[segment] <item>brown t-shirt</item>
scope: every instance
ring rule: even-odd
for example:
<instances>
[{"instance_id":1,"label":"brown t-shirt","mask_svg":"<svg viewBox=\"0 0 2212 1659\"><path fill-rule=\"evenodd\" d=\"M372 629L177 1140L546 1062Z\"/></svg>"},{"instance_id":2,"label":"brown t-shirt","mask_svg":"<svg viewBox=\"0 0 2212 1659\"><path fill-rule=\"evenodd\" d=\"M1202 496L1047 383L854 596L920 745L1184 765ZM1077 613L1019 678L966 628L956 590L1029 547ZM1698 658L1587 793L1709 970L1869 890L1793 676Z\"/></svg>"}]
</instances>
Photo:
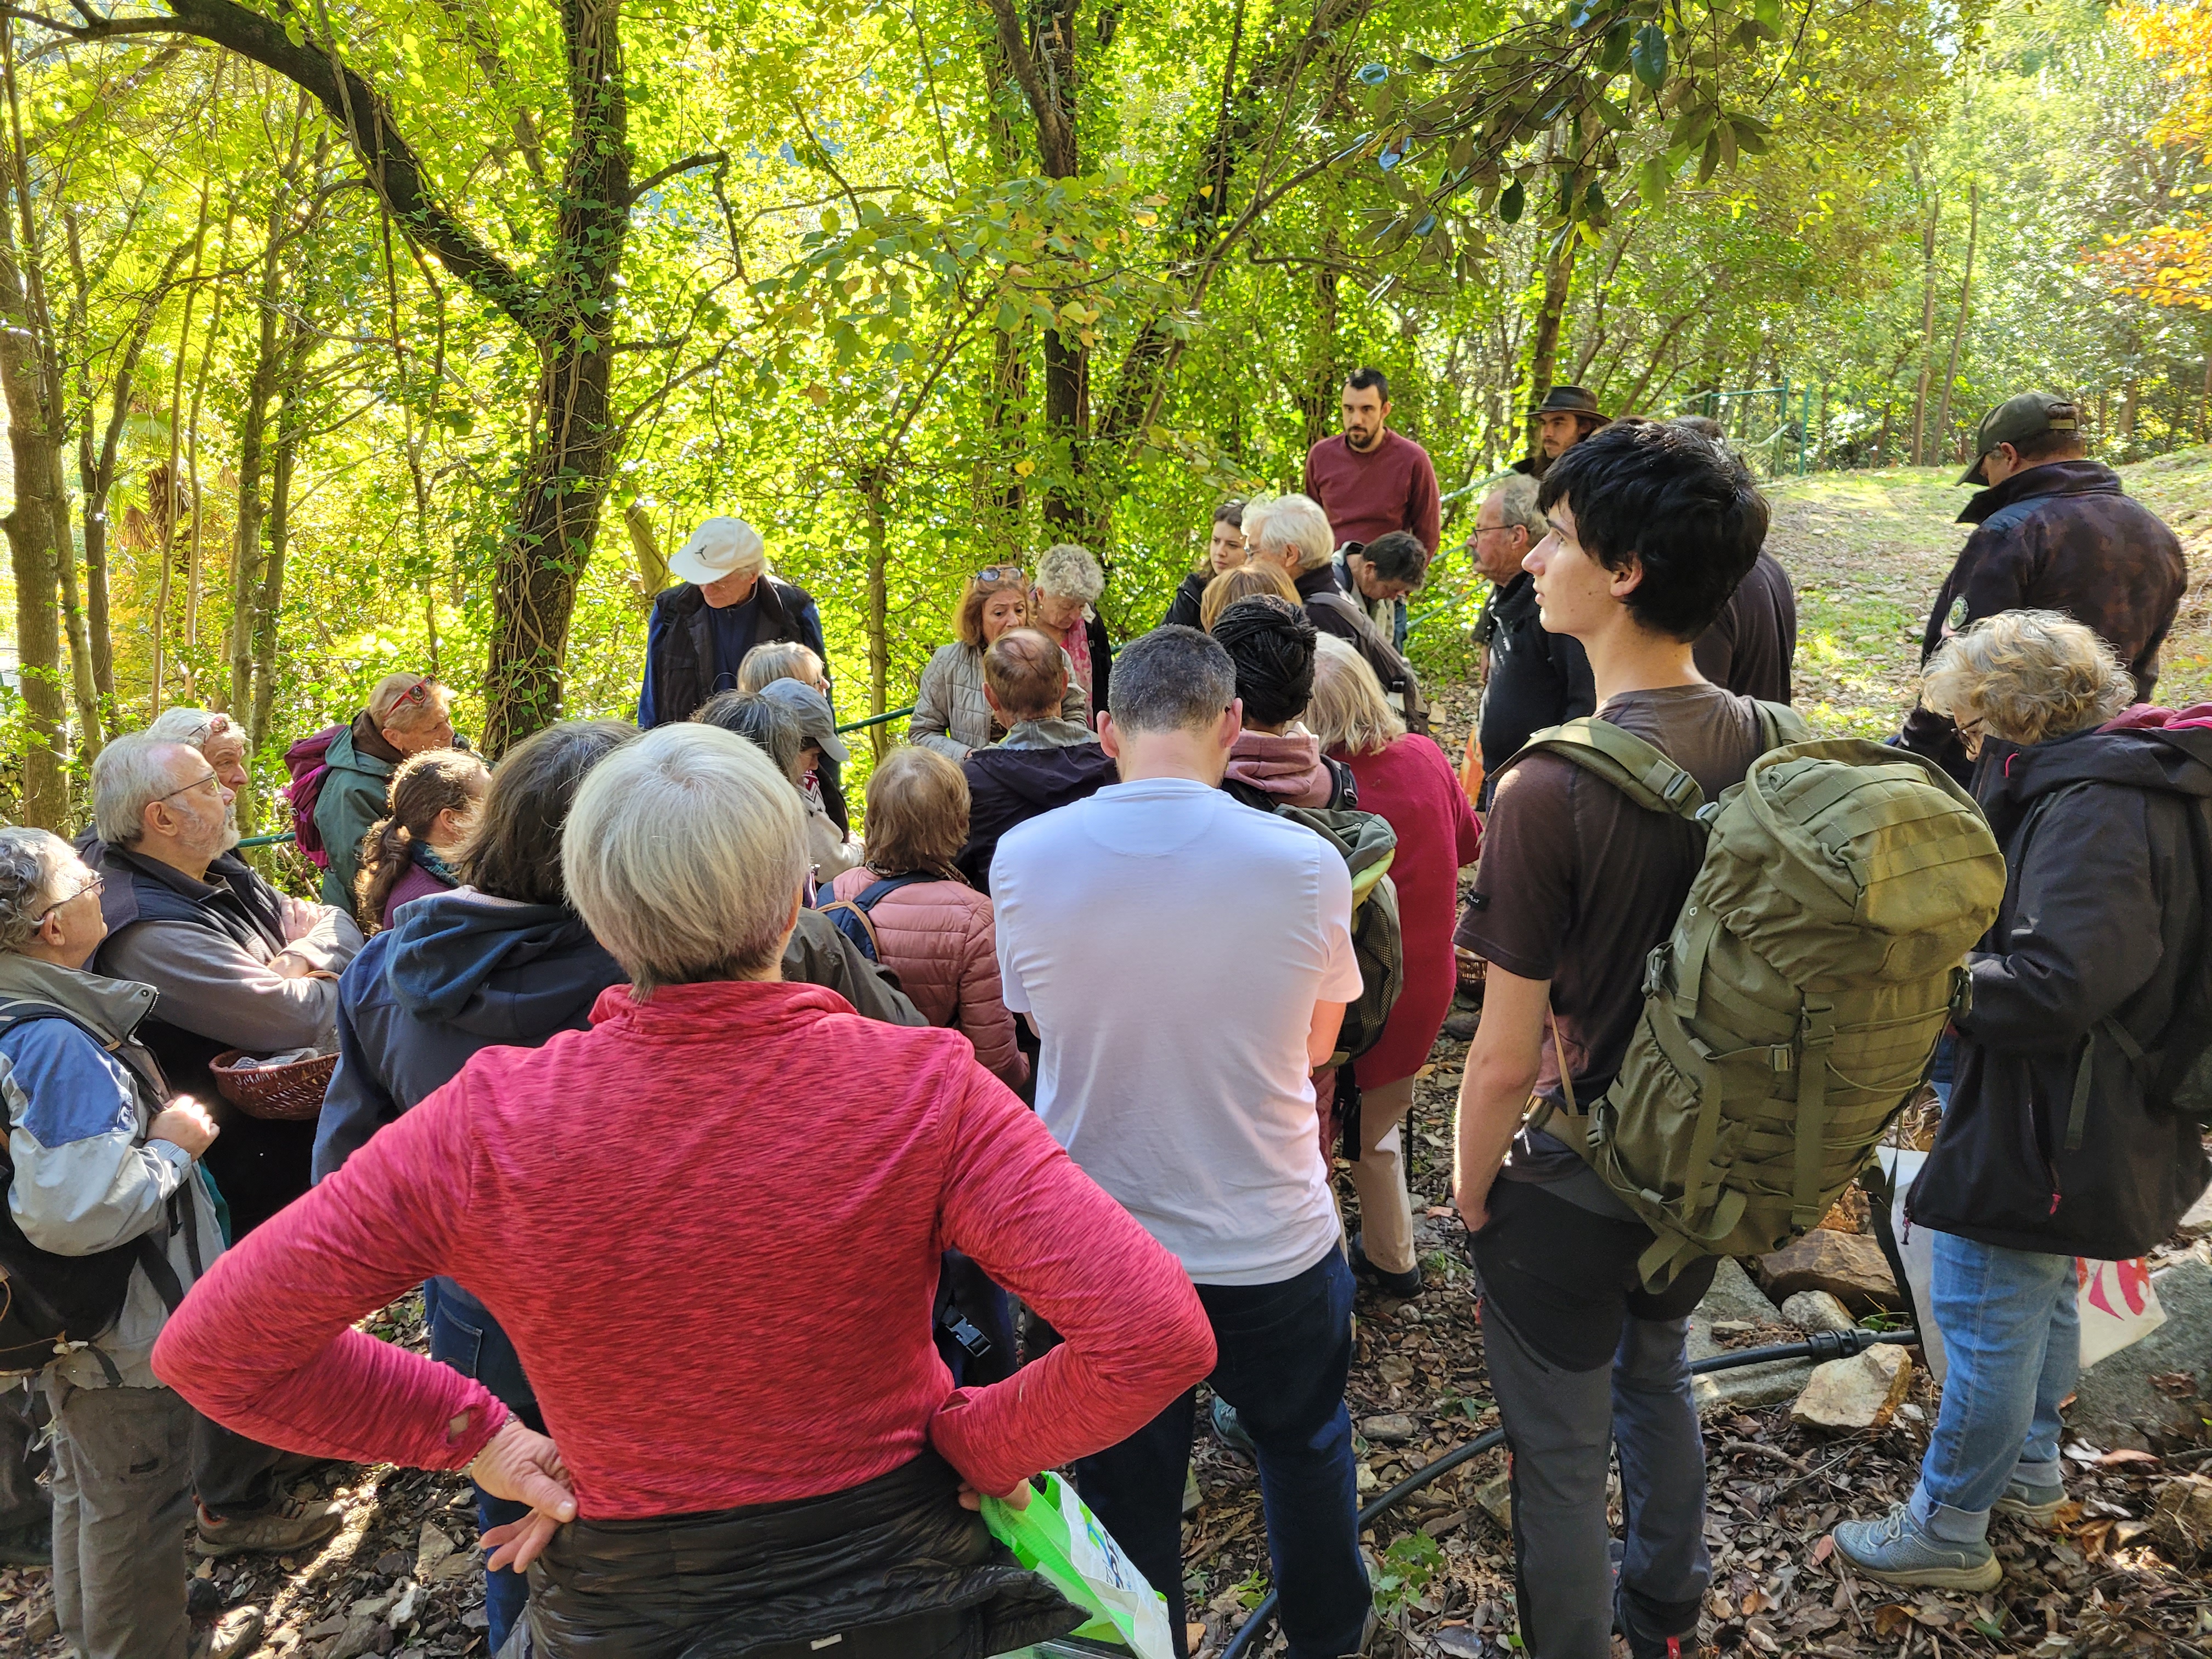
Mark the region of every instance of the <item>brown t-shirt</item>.
<instances>
[{"instance_id":1,"label":"brown t-shirt","mask_svg":"<svg viewBox=\"0 0 2212 1659\"><path fill-rule=\"evenodd\" d=\"M1703 858L1705 836L1682 818L1641 808L1595 775L1554 754L1524 757L1501 776L1486 821L1480 874L1455 942L1509 972L1551 983L1551 1001L1578 1102L1585 1106L1613 1081L1641 1009L1645 958L1668 936ZM1757 711L1751 701L1704 684L1620 694L1598 710L1599 716L1653 744L1695 776L1709 801L1741 779L1761 750ZM1506 1172L1515 1179L1559 1180L1586 1167L1577 1154L1547 1133L1518 1139ZM1547 1029L1537 1091L1564 1105L1558 1056Z\"/></svg>"}]
</instances>

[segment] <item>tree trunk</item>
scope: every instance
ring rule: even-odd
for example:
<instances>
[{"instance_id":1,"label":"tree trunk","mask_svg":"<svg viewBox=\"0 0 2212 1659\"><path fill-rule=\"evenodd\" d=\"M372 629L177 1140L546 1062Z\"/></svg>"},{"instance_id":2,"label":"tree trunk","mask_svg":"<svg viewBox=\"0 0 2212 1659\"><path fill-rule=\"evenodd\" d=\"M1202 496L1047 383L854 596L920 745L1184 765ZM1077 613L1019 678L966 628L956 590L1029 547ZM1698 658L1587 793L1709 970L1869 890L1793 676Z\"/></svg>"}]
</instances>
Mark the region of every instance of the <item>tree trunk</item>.
<instances>
[{"instance_id":1,"label":"tree trunk","mask_svg":"<svg viewBox=\"0 0 2212 1659\"><path fill-rule=\"evenodd\" d=\"M270 199L258 295L254 362L240 420L237 496L229 582L232 608L228 641L229 681L225 708L237 717L251 707L264 512L263 492L268 420L283 371L286 342L280 337L278 302L282 294L283 233L292 214L293 185L301 157L301 138L307 112L307 96L301 92L289 155Z\"/></svg>"},{"instance_id":2,"label":"tree trunk","mask_svg":"<svg viewBox=\"0 0 2212 1659\"><path fill-rule=\"evenodd\" d=\"M879 717L887 712L889 673L887 512L879 477L870 476L859 479L867 533L867 608L865 623L869 657L869 716ZM880 722L868 728L874 758L880 762L889 746L885 725Z\"/></svg>"},{"instance_id":3,"label":"tree trunk","mask_svg":"<svg viewBox=\"0 0 2212 1659\"><path fill-rule=\"evenodd\" d=\"M665 556L662 554L649 513L642 501L633 498L624 507L624 523L639 573L641 595L647 603L670 584L671 575Z\"/></svg>"},{"instance_id":4,"label":"tree trunk","mask_svg":"<svg viewBox=\"0 0 2212 1659\"><path fill-rule=\"evenodd\" d=\"M1303 420L1302 442L1307 451L1337 428L1340 416L1340 389L1336 354L1336 332L1340 314L1340 278L1333 263L1339 252L1333 232L1325 232L1321 252L1322 263L1314 274L1316 307L1314 335L1317 349L1298 402Z\"/></svg>"},{"instance_id":5,"label":"tree trunk","mask_svg":"<svg viewBox=\"0 0 2212 1659\"><path fill-rule=\"evenodd\" d=\"M625 76L621 52L619 0L562 0L572 133L562 179L557 275L544 300L536 441L523 468L517 522L499 550L495 572L494 638L486 677L485 747L491 756L561 717L565 650L578 581L588 560L620 437L610 407L615 277L620 268L631 196Z\"/></svg>"},{"instance_id":6,"label":"tree trunk","mask_svg":"<svg viewBox=\"0 0 2212 1659\"><path fill-rule=\"evenodd\" d=\"M1969 236L1960 291L1958 316L1942 392L1936 428L1944 442L1949 442L1951 408L1964 337L1969 322L1978 222L1978 183L1969 183Z\"/></svg>"},{"instance_id":7,"label":"tree trunk","mask_svg":"<svg viewBox=\"0 0 2212 1659\"><path fill-rule=\"evenodd\" d=\"M20 813L25 823L65 834L70 827L64 704L57 607L58 563L68 550L66 497L63 491L63 389L49 316L39 283L35 246L18 246L14 215L0 202L0 395L6 405L15 500L1 524L9 542L16 592L16 647L27 724ZM0 18L0 69L5 71L11 119L7 148L8 192L30 227L27 173L15 113L12 19Z\"/></svg>"},{"instance_id":8,"label":"tree trunk","mask_svg":"<svg viewBox=\"0 0 2212 1659\"><path fill-rule=\"evenodd\" d=\"M1925 410L1931 373L1935 308L1936 251L1942 198L1938 193L1931 202L1928 220L1923 234L1923 299L1920 374L1914 402L1911 465L1925 465Z\"/></svg>"},{"instance_id":9,"label":"tree trunk","mask_svg":"<svg viewBox=\"0 0 2212 1659\"><path fill-rule=\"evenodd\" d=\"M1530 394L1526 425L1527 455L1532 461L1540 456L1540 425L1533 410L1550 388L1556 368L1563 319L1571 293L1572 270L1581 240L1571 226L1561 249L1544 263L1545 290L1534 337L1528 380Z\"/></svg>"},{"instance_id":10,"label":"tree trunk","mask_svg":"<svg viewBox=\"0 0 2212 1659\"><path fill-rule=\"evenodd\" d=\"M291 492L298 457L307 436L307 416L303 395L307 371L317 343L315 331L304 308L295 316L287 357L270 465L270 506L265 523L266 542L255 610L258 629L254 648L252 696L248 725L249 752L258 752L267 740L271 723L276 653L289 536Z\"/></svg>"}]
</instances>

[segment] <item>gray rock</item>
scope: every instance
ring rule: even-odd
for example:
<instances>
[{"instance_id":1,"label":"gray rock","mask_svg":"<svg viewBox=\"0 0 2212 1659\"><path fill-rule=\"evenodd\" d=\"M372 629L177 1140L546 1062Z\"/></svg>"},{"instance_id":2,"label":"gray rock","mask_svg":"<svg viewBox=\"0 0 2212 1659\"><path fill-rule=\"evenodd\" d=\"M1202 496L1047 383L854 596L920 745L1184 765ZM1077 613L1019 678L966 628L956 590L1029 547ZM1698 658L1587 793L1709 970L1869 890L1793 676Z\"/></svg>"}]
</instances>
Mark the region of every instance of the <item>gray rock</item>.
<instances>
[{"instance_id":1,"label":"gray rock","mask_svg":"<svg viewBox=\"0 0 2212 1659\"><path fill-rule=\"evenodd\" d=\"M1479 1487L1474 1494L1474 1502L1500 1530L1510 1536L1511 1532L1511 1497L1510 1475L1499 1474Z\"/></svg>"},{"instance_id":2,"label":"gray rock","mask_svg":"<svg viewBox=\"0 0 2212 1659\"><path fill-rule=\"evenodd\" d=\"M1817 1367L1791 1409L1792 1420L1801 1426L1828 1432L1846 1432L1886 1428L1905 1398L1913 1375L1910 1358L1902 1346L1884 1344L1850 1358L1828 1362Z\"/></svg>"},{"instance_id":3,"label":"gray rock","mask_svg":"<svg viewBox=\"0 0 2212 1659\"><path fill-rule=\"evenodd\" d=\"M1431 1651L1457 1659L1483 1659L1490 1651L1490 1646L1478 1632L1463 1626L1444 1627L1431 1633L1427 1639Z\"/></svg>"},{"instance_id":4,"label":"gray rock","mask_svg":"<svg viewBox=\"0 0 2212 1659\"><path fill-rule=\"evenodd\" d=\"M1389 1413L1370 1417L1360 1424L1360 1431L1368 1441L1386 1443L1402 1443L1414 1438L1418 1426L1410 1416L1401 1413Z\"/></svg>"},{"instance_id":5,"label":"gray rock","mask_svg":"<svg viewBox=\"0 0 2212 1659\"><path fill-rule=\"evenodd\" d=\"M1842 1332L1856 1328L1856 1322L1841 1302L1828 1291L1808 1291L1794 1293L1784 1302L1781 1310L1783 1321L1807 1333L1826 1331Z\"/></svg>"},{"instance_id":6,"label":"gray rock","mask_svg":"<svg viewBox=\"0 0 2212 1659\"><path fill-rule=\"evenodd\" d=\"M1723 1259L1711 1287L1691 1315L1687 1351L1692 1363L1733 1352L1715 1340L1716 1326L1772 1324L1783 1316L1734 1259ZM1744 1410L1795 1400L1812 1372L1810 1360L1768 1363L1697 1376L1692 1381L1693 1400L1701 1411L1726 1407Z\"/></svg>"},{"instance_id":7,"label":"gray rock","mask_svg":"<svg viewBox=\"0 0 2212 1659\"><path fill-rule=\"evenodd\" d=\"M2200 1243L2192 1253L2153 1275L2152 1282L2166 1316L2166 1322L2142 1341L2110 1356L2081 1374L2077 1383L2075 1404L2068 1414L2069 1428L2092 1443L2109 1447L2130 1435L2142 1435L2154 1442L2179 1436L2191 1423L2186 1406L2151 1385L2154 1376L2186 1371L2197 1376L2200 1397L2212 1397L2212 1244Z\"/></svg>"}]
</instances>

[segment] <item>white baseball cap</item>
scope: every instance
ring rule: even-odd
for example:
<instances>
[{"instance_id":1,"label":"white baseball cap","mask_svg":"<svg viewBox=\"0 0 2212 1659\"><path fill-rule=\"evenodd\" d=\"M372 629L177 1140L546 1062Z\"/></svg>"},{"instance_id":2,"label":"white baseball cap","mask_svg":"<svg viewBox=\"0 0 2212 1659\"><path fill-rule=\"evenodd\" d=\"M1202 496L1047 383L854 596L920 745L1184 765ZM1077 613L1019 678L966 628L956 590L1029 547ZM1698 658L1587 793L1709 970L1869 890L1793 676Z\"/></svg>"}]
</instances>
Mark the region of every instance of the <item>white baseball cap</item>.
<instances>
[{"instance_id":1,"label":"white baseball cap","mask_svg":"<svg viewBox=\"0 0 2212 1659\"><path fill-rule=\"evenodd\" d=\"M763 572L765 568L765 544L759 532L744 520L719 515L702 521L669 560L668 568L678 579L703 586L735 574Z\"/></svg>"}]
</instances>

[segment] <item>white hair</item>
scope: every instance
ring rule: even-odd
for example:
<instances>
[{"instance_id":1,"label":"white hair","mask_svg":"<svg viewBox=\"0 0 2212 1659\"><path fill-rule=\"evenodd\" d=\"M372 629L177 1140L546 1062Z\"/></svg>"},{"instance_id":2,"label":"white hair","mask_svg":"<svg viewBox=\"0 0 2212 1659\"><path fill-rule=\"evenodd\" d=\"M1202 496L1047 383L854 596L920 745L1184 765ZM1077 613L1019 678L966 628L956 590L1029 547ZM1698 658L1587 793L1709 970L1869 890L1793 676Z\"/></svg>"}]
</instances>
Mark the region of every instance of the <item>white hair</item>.
<instances>
[{"instance_id":1,"label":"white hair","mask_svg":"<svg viewBox=\"0 0 2212 1659\"><path fill-rule=\"evenodd\" d=\"M713 726L689 722L659 726L614 750L589 772L577 793L562 837L562 867L571 904L597 939L623 967L641 999L659 985L757 975L777 958L807 866L804 801L765 754L744 738Z\"/></svg>"},{"instance_id":2,"label":"white hair","mask_svg":"<svg viewBox=\"0 0 2212 1659\"><path fill-rule=\"evenodd\" d=\"M1296 568L1301 574L1328 565L1334 556L1335 542L1330 523L1321 505L1303 494L1291 494L1254 502L1246 511L1242 526L1255 556L1279 555L1287 550L1297 554Z\"/></svg>"},{"instance_id":3,"label":"white hair","mask_svg":"<svg viewBox=\"0 0 2212 1659\"><path fill-rule=\"evenodd\" d=\"M146 805L176 792L174 751L182 749L202 760L191 745L149 730L124 734L108 741L94 761L92 774L94 828L100 841L125 849L136 846L144 834L143 815Z\"/></svg>"},{"instance_id":4,"label":"white hair","mask_svg":"<svg viewBox=\"0 0 2212 1659\"><path fill-rule=\"evenodd\" d=\"M0 828L0 952L17 951L31 939L52 898L60 872L74 855L70 846L46 830L10 825Z\"/></svg>"},{"instance_id":5,"label":"white hair","mask_svg":"<svg viewBox=\"0 0 2212 1659\"><path fill-rule=\"evenodd\" d=\"M144 730L148 735L181 744L203 752L209 743L226 735L235 735L243 744L245 732L228 714L185 706L173 706L161 712Z\"/></svg>"},{"instance_id":6,"label":"white hair","mask_svg":"<svg viewBox=\"0 0 2212 1659\"><path fill-rule=\"evenodd\" d=\"M1103 592L1104 576L1096 560L1087 550L1078 544L1064 543L1053 545L1039 557L1035 584L1041 593L1052 597L1078 600L1087 605L1095 603Z\"/></svg>"}]
</instances>

